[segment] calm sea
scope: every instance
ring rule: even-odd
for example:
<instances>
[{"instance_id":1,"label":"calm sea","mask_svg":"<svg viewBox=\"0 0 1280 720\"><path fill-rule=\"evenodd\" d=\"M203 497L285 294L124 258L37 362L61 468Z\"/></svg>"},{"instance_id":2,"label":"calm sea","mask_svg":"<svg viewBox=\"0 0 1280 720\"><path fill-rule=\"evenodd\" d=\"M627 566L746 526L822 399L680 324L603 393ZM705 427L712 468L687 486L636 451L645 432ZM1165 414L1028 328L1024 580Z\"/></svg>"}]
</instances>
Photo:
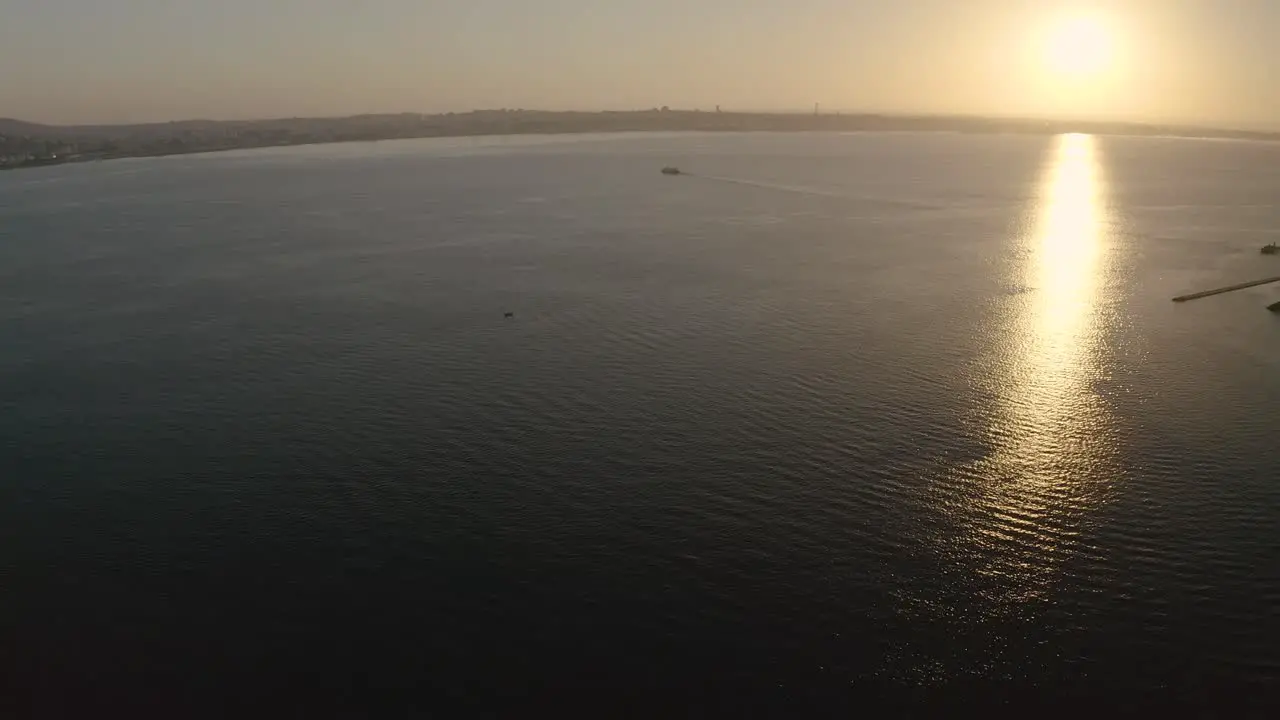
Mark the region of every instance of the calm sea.
<instances>
[{"instance_id":1,"label":"calm sea","mask_svg":"<svg viewBox=\"0 0 1280 720\"><path fill-rule=\"evenodd\" d=\"M594 702L602 717L623 711L832 710L946 700L1059 703L1071 699L1208 708L1223 700L1264 710L1280 691L1280 318L1266 311L1280 284L1174 305L1171 296L1280 273L1280 260L1257 251L1280 236L1280 145L1164 139L890 134L671 135L405 141L254 151L49 168L0 174L0 594L7 701L46 710L134 705L188 713L278 702L358 716L373 707L498 709ZM661 176L668 163L693 175Z\"/></svg>"}]
</instances>

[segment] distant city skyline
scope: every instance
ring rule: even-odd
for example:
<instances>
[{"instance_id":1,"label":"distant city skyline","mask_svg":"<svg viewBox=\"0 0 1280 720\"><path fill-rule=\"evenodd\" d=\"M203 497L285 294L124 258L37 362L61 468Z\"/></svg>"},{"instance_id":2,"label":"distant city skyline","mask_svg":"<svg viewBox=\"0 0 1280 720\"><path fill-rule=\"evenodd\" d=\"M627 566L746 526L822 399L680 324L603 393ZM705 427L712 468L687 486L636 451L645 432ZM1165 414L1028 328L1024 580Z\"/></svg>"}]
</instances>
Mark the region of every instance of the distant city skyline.
<instances>
[{"instance_id":1,"label":"distant city skyline","mask_svg":"<svg viewBox=\"0 0 1280 720\"><path fill-rule=\"evenodd\" d=\"M1275 34L1280 27L1280 3L1265 0L898 0L894 2L837 0L611 0L546 0L536 5L515 0L472 0L466 4L431 0L279 0L259 5L248 0L0 0L0 116L56 125L325 116L396 112L430 113L502 107L559 110L628 110L660 106L747 111L804 111L819 102L825 112L916 113L1166 122L1249 128L1280 128L1280 83L1275 83ZM1108 47L1092 48L1098 38L1071 30L1090 17Z\"/></svg>"}]
</instances>

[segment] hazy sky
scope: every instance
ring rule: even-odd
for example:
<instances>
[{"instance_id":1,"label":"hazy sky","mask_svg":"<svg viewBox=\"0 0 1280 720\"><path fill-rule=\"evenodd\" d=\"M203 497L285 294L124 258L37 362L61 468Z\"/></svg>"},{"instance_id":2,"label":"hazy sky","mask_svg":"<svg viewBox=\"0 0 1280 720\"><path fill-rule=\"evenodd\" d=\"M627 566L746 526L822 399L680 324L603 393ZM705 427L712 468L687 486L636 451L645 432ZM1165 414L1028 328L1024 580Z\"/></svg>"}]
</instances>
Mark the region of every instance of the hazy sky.
<instances>
[{"instance_id":1,"label":"hazy sky","mask_svg":"<svg viewBox=\"0 0 1280 720\"><path fill-rule=\"evenodd\" d=\"M59 123L122 122L195 118L236 118L509 107L557 109L622 109L658 106L740 109L804 109L819 101L826 109L1080 116L1280 127L1280 0L585 0L0 0L0 116ZM1112 39L1108 68L1083 78L1055 74L1043 61L1045 45L1067 17L1091 15Z\"/></svg>"}]
</instances>

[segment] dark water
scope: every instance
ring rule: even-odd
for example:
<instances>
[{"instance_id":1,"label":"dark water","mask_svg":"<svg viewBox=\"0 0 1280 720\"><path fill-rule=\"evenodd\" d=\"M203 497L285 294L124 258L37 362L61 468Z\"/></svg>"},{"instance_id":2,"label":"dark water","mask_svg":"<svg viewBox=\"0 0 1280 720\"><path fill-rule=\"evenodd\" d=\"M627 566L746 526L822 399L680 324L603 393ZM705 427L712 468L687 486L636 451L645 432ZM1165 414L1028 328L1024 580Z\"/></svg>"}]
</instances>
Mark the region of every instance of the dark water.
<instances>
[{"instance_id":1,"label":"dark water","mask_svg":"<svg viewBox=\"0 0 1280 720\"><path fill-rule=\"evenodd\" d=\"M1072 699L1208 709L1228 698L1260 711L1276 700L1280 663L1280 319L1264 310L1280 293L1271 285L1175 306L1172 295L1280 273L1257 249L1280 233L1280 146L1185 140L914 135L677 135L379 143L107 163L0 174L0 558L7 696L24 708L143 706L188 712L275 703L357 716L375 706L487 709L598 702L597 710L842 710L882 701L899 710L934 700L1063 702ZM700 176L663 177L665 163Z\"/></svg>"}]
</instances>

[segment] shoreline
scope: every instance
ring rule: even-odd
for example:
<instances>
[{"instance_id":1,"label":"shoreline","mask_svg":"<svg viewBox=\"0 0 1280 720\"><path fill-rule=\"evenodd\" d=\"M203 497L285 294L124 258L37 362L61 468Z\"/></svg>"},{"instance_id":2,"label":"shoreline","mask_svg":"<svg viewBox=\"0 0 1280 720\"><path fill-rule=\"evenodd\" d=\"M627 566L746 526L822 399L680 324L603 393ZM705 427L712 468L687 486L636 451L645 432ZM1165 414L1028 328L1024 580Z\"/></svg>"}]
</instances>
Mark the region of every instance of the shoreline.
<instances>
[{"instance_id":1,"label":"shoreline","mask_svg":"<svg viewBox=\"0 0 1280 720\"><path fill-rule=\"evenodd\" d=\"M164 157L283 147L409 139L677 132L797 132L862 133L885 132L1044 135L1071 133L1137 137L1280 142L1280 132L1252 131L1093 121L1056 121L947 116L834 115L760 114L657 110L640 112L578 113L518 111L486 111L438 116L400 115L249 121L190 121L152 125L67 127L34 125L0 120L0 143L8 131L11 143L23 143L50 153L42 156L28 150L25 160L4 162L4 144L0 144L0 170L17 170L120 159ZM3 123L16 126L27 135L15 136Z\"/></svg>"}]
</instances>

